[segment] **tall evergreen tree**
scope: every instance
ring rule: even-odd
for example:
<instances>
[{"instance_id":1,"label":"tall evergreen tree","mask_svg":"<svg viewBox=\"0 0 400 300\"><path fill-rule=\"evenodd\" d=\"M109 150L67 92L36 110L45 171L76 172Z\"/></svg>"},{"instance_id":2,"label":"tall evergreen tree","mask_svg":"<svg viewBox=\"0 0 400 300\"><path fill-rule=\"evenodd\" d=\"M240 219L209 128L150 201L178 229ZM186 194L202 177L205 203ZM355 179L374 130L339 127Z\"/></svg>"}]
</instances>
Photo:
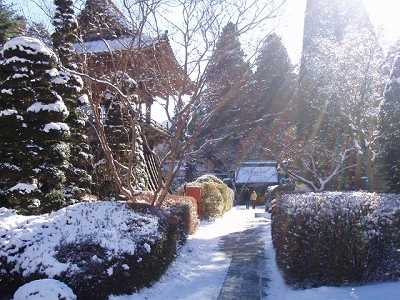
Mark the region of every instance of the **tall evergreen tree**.
<instances>
[{"instance_id":1,"label":"tall evergreen tree","mask_svg":"<svg viewBox=\"0 0 400 300\"><path fill-rule=\"evenodd\" d=\"M380 55L376 37L371 23L361 0L353 1L338 0L330 1L324 0L320 1L308 0L307 2L304 26L303 49L296 93L295 109L297 122L297 139L302 140L310 144L317 140L321 149L337 149L337 153L342 153L345 149L354 148L350 165L358 166L347 173L347 188L360 188L361 178L369 167L363 155L368 151L364 149L366 143L361 138L365 119L363 113L367 112L372 100L370 95L378 91L379 81L375 81L377 72L375 63ZM331 168L327 164L326 169Z\"/></svg>"},{"instance_id":2,"label":"tall evergreen tree","mask_svg":"<svg viewBox=\"0 0 400 300\"><path fill-rule=\"evenodd\" d=\"M296 107L298 121L298 133L305 138L312 138L316 131L321 125L321 120L325 120L332 115L331 111L328 113L329 102L335 101L329 94L320 92L324 86L329 85L329 71L326 73L326 66L314 64L317 61L323 61L327 55L326 48L321 47L321 42L328 41L332 43L332 47L341 43L346 34L350 30L360 30L362 29L373 30L373 26L363 5L361 0L352 1L342 0L307 0L304 24L303 47L299 74Z\"/></svg>"},{"instance_id":3,"label":"tall evergreen tree","mask_svg":"<svg viewBox=\"0 0 400 300\"><path fill-rule=\"evenodd\" d=\"M390 79L386 87L384 95L385 99L381 109L381 125L383 132L384 155L385 166L384 164L385 173L390 190L400 193L400 126L399 122L400 118L400 56L396 56L394 60L393 67L390 75Z\"/></svg>"},{"instance_id":4,"label":"tall evergreen tree","mask_svg":"<svg viewBox=\"0 0 400 300\"><path fill-rule=\"evenodd\" d=\"M216 141L211 146L203 149L207 149L206 158L214 162L214 165L218 165L219 158L226 151L230 151L234 148L240 146L240 138L248 128L248 119L251 115L251 111L247 110L249 101L245 97L245 90L249 83L249 79L252 73L248 62L245 61L245 54L241 46L239 38L240 35L235 24L229 22L223 29L215 48L206 71L207 81L207 90L205 94L202 114L204 115L213 114L204 130L202 134L205 139L212 139Z\"/></svg>"},{"instance_id":5,"label":"tall evergreen tree","mask_svg":"<svg viewBox=\"0 0 400 300\"><path fill-rule=\"evenodd\" d=\"M249 107L253 114L250 122L254 122L259 130L256 130L250 138L254 141L264 140L266 141L274 135L274 130L281 130L277 126L273 126L278 122L282 124L290 119L290 105L292 97L295 78L293 71L294 68L285 47L282 42L281 38L275 33L268 35L259 52L255 62L256 70L251 80L251 84L248 93L248 97L251 101ZM261 148L263 141L261 141Z\"/></svg>"},{"instance_id":6,"label":"tall evergreen tree","mask_svg":"<svg viewBox=\"0 0 400 300\"><path fill-rule=\"evenodd\" d=\"M70 70L76 71L78 67L75 62L76 58L73 43L78 42L77 33L78 24L73 9L74 0L55 0L56 11L53 22L55 30L52 36L53 46L60 60L61 65L67 69L63 71L60 71L57 79L53 80L53 86L62 97L65 104L69 111L69 115L66 121L70 129L70 137L68 141L68 145L70 149L69 165L67 169L67 178L64 192L66 196L73 202L81 200L85 193L85 189L90 186L91 178L86 169L90 162L89 146L85 132L85 125L87 117L82 108L88 104L85 96L80 95L83 88L83 82L80 76L72 74Z\"/></svg>"},{"instance_id":7,"label":"tall evergreen tree","mask_svg":"<svg viewBox=\"0 0 400 300\"><path fill-rule=\"evenodd\" d=\"M209 63L207 73L207 96L205 99L205 110L206 114L218 107L214 116L207 127L207 133L216 134L213 136L222 136L236 127L242 125L243 119L243 109L247 105L246 101L243 97L251 71L249 64L245 60L245 55L239 40L240 35L236 26L232 23L228 23L223 29Z\"/></svg>"},{"instance_id":8,"label":"tall evergreen tree","mask_svg":"<svg viewBox=\"0 0 400 300\"><path fill-rule=\"evenodd\" d=\"M355 27L361 29L365 28L369 29L373 29L372 23L370 21L362 0L356 0L352 1L344 0L307 0L304 23L304 29L302 49L301 68L306 67L307 62L310 58L325 54L320 52L319 40L323 39L327 39L334 43L336 42L340 42L349 28Z\"/></svg>"},{"instance_id":9,"label":"tall evergreen tree","mask_svg":"<svg viewBox=\"0 0 400 300\"><path fill-rule=\"evenodd\" d=\"M26 22L24 18L16 13L9 5L5 5L3 0L0 0L0 48L11 38L21 35L24 31L26 26Z\"/></svg>"},{"instance_id":10,"label":"tall evergreen tree","mask_svg":"<svg viewBox=\"0 0 400 300\"><path fill-rule=\"evenodd\" d=\"M68 110L61 98L52 88L51 83L58 75L58 71L55 67L57 60L55 54L41 42L37 39L25 37L17 37L6 43L2 51L3 59L0 64L0 79L1 83L0 106L0 157L1 177L0 181L4 183L3 190L9 205L27 212L45 212L54 210L64 205L64 199L61 188L66 179L65 168L68 164L69 148L65 141L69 135L69 128L65 121L68 115Z\"/></svg>"},{"instance_id":11,"label":"tall evergreen tree","mask_svg":"<svg viewBox=\"0 0 400 300\"><path fill-rule=\"evenodd\" d=\"M144 156L143 143L141 135L141 129L134 117L137 113L132 109L127 109L123 104L116 93L108 91L104 100L104 127L110 147L113 153L115 158L119 163L118 171L121 179L125 181L125 186L132 185L135 189L146 190L148 183L148 179L146 171L146 165ZM118 191L117 187L114 183L109 171L106 171L106 177L102 174L101 169L97 169L97 177L102 177L99 182L99 189L103 191L106 195L114 195ZM128 76L123 76L121 89L130 94L132 94L136 86L133 80ZM100 158L104 158L104 154L100 153ZM107 170L107 165L103 165L103 169ZM108 182L111 186L106 186Z\"/></svg>"}]
</instances>

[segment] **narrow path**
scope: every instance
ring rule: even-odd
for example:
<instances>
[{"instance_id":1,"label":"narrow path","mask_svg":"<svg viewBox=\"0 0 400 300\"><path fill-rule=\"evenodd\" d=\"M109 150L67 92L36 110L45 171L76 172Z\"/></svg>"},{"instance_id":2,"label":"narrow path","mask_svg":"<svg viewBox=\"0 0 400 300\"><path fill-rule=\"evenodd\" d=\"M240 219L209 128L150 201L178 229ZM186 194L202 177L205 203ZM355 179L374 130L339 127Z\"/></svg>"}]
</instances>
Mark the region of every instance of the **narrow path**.
<instances>
[{"instance_id":1,"label":"narrow path","mask_svg":"<svg viewBox=\"0 0 400 300\"><path fill-rule=\"evenodd\" d=\"M221 249L232 258L228 271L219 295L217 300L256 300L265 299L267 295L266 290L269 281L267 273L267 254L265 250L265 235L265 228L269 222L259 210L249 210L246 229L241 232L232 233L222 239Z\"/></svg>"}]
</instances>

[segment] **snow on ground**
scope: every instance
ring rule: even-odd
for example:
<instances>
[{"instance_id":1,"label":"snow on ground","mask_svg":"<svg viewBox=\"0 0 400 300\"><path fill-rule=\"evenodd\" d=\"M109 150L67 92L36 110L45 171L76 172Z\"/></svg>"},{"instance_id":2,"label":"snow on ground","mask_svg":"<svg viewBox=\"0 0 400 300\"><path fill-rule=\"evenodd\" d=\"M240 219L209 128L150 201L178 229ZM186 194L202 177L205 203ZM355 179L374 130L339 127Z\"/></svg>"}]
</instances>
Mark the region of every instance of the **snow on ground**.
<instances>
[{"instance_id":1,"label":"snow on ground","mask_svg":"<svg viewBox=\"0 0 400 300\"><path fill-rule=\"evenodd\" d=\"M138 293L131 295L110 297L110 300L155 300L161 299L165 300L182 299L192 300L217 299L228 269L230 261L223 252L221 252L218 245L221 237L228 234L246 229L246 222L251 221L255 213L262 213L269 220L271 215L264 213L263 207L258 207L254 210L245 210L243 206L236 206L221 218L214 221L202 221L198 231L190 237L181 254L163 277L151 287L142 290ZM270 279L267 300L391 300L400 299L400 282L394 282L355 287L325 287L303 290L293 290L286 286L275 263L275 252L273 248L271 238L270 223L266 222L264 226L265 232L265 245L268 257L267 266Z\"/></svg>"},{"instance_id":2,"label":"snow on ground","mask_svg":"<svg viewBox=\"0 0 400 300\"><path fill-rule=\"evenodd\" d=\"M172 299L177 299L181 300L188 299L216 299L223 283L231 260L219 249L219 242L221 237L227 234L244 230L246 225L246 221L254 215L253 211L247 211L235 208L225 214L223 218L216 219L215 221L202 221L200 227L194 235L189 236L187 244L182 248L179 256L160 281L150 288L142 289L139 293L128 296L111 297L110 299L117 300L161 299L165 300Z\"/></svg>"},{"instance_id":3,"label":"snow on ground","mask_svg":"<svg viewBox=\"0 0 400 300\"><path fill-rule=\"evenodd\" d=\"M270 215L264 212L262 207L258 207L254 210L245 210L243 206L237 206L220 218L213 221L202 221L201 225L196 233L190 236L187 243L182 249L176 260L162 278L150 288L145 288L132 295L112 296L109 300L154 300L158 299L169 300L177 299L182 300L208 300L217 299L221 287L224 281L231 260L224 252L220 251L219 244L222 237L231 233L244 231L251 223L256 213L270 219ZM393 282L352 287L324 287L294 291L285 285L275 263L275 252L272 246L270 226L270 222L264 222L259 225L264 227L265 245L268 258L266 267L268 271L270 281L268 285L268 300L362 300L389 300L400 299L400 282ZM52 226L40 226L41 230L54 230L54 235L58 235L63 225L65 228L65 218L60 218L58 225L55 216L61 216L67 210L70 218L77 219L82 218L81 223L85 221L80 206L76 206L50 215L46 221L46 215L38 217L25 217L11 214L6 211L3 212L2 225L0 229L7 229L10 237L16 237L21 230L21 225L15 229L15 233L9 232L15 224L23 224L30 222L39 225L46 223L53 223ZM42 299L47 300L47 292L52 292L49 285L45 282L41 285L36 281L33 288L37 291L37 286L41 286L41 297L34 299ZM52 286L61 293L70 293L63 284L53 282ZM20 296L13 299L29 299L24 297L29 286L20 291ZM48 252L41 243L41 254L35 251L35 255L44 256ZM113 205L105 203L99 206L114 208L114 213L118 212ZM94 230L89 227L80 226L81 230ZM50 289L44 292L46 286ZM71 229L76 226L67 226ZM48 248L52 247L50 242Z\"/></svg>"}]
</instances>

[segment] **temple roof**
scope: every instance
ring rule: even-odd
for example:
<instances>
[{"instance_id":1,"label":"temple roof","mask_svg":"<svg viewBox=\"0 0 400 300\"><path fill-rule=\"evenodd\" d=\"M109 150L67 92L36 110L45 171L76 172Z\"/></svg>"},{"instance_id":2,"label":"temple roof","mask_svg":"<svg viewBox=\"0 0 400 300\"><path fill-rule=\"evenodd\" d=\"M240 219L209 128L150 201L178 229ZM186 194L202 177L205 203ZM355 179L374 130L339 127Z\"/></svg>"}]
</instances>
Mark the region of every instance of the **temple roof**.
<instances>
[{"instance_id":1,"label":"temple roof","mask_svg":"<svg viewBox=\"0 0 400 300\"><path fill-rule=\"evenodd\" d=\"M81 33L85 42L90 41L97 41L102 39L111 40L117 38L132 37L134 34L134 26L129 22L115 5L115 4L108 0L87 0L85 7L79 15L78 20L80 27Z\"/></svg>"},{"instance_id":2,"label":"temple roof","mask_svg":"<svg viewBox=\"0 0 400 300\"><path fill-rule=\"evenodd\" d=\"M145 87L140 90L145 92L141 99L149 98L145 102L152 102L150 98L157 96L166 99L168 95L175 94L188 82L188 78L177 61L168 39L167 32L152 38L135 30L135 26L129 22L111 0L87 0L85 7L79 15L78 22L83 42L74 44L77 53L87 53L87 65L91 73L99 76L103 74L112 73L117 69L126 72L136 81ZM112 55L115 50L119 55Z\"/></svg>"}]
</instances>

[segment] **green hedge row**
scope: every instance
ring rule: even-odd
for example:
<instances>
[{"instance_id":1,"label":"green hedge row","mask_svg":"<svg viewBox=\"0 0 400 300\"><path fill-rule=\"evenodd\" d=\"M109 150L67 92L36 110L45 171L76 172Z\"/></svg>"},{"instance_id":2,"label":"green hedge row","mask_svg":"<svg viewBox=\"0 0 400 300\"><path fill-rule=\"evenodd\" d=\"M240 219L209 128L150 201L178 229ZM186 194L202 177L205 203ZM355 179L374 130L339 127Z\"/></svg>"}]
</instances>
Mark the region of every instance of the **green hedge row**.
<instances>
[{"instance_id":1,"label":"green hedge row","mask_svg":"<svg viewBox=\"0 0 400 300\"><path fill-rule=\"evenodd\" d=\"M272 201L270 207L272 222L272 236L275 249L277 263L287 284L295 288L305 288L323 286L339 286L349 284L361 284L379 281L396 280L400 277L400 195L354 192L346 193L328 192L326 193L287 194Z\"/></svg>"}]
</instances>

